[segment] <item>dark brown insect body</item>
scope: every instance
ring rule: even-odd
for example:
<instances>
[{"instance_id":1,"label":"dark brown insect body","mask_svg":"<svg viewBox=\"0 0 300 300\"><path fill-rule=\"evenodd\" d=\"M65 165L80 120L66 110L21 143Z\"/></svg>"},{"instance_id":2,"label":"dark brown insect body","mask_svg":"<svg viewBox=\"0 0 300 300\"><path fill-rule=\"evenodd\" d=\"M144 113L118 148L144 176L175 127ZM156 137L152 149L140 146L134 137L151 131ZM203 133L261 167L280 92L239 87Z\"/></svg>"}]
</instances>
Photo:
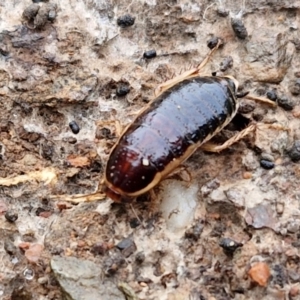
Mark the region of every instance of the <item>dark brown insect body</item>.
<instances>
[{"instance_id":1,"label":"dark brown insect body","mask_svg":"<svg viewBox=\"0 0 300 300\"><path fill-rule=\"evenodd\" d=\"M230 77L203 77L195 76L181 81L165 91L150 103L126 129L112 150L107 164L105 176L106 194L115 200L126 200L140 195L150 190L186 160L199 147L227 125L236 113L238 103L236 99L237 81Z\"/></svg>"}]
</instances>

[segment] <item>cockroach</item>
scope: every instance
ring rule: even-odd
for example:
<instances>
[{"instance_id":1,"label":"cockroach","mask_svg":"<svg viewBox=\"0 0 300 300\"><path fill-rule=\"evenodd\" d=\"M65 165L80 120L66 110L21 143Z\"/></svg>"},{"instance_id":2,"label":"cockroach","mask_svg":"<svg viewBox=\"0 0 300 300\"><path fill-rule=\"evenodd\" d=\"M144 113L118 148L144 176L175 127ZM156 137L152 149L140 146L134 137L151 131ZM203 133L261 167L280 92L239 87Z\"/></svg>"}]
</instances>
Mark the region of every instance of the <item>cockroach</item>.
<instances>
[{"instance_id":1,"label":"cockroach","mask_svg":"<svg viewBox=\"0 0 300 300\"><path fill-rule=\"evenodd\" d=\"M164 83L156 91L156 98L147 105L124 131L112 149L107 164L104 177L104 193L116 202L129 202L136 197L148 192L176 169L200 147L208 151L219 151L229 146L250 132L254 130L253 124L247 128L221 146L203 145L224 128L235 116L239 105L238 83L236 79L230 76L200 76L200 71L207 62L212 54L219 46L220 40L200 65L196 68L188 71L175 78ZM271 100L266 100L266 102L274 104Z\"/></svg>"}]
</instances>

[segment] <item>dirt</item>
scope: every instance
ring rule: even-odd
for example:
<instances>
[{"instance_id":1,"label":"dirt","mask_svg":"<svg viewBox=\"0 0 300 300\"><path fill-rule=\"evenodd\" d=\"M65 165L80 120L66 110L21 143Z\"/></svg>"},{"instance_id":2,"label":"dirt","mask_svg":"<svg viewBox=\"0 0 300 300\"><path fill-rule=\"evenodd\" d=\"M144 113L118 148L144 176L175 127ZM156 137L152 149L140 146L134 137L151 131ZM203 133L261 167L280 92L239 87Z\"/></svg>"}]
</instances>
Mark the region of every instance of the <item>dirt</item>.
<instances>
[{"instance_id":1,"label":"dirt","mask_svg":"<svg viewBox=\"0 0 300 300\"><path fill-rule=\"evenodd\" d=\"M300 116L299 86L300 68L299 1L215 1L155 0L124 2L116 0L42 1L28 14L31 0L0 3L0 250L1 264L0 299L92 299L88 289L91 284L85 277L80 284L85 290L72 295L61 282L63 275L52 268L54 260L60 272L76 259L75 269L91 264L101 270L101 280L113 291L121 299L208 299L300 299L299 237L300 217L300 164L299 160ZM250 91L251 95L266 96L267 92L275 93L279 99L277 108L241 98L241 113L258 124L256 132L220 153L197 152L184 164L193 179L189 189L178 176L161 183L154 190L155 197L148 194L140 197L130 205L114 203L109 199L77 204L65 201L64 195L90 194L96 191L102 178L109 151L116 141L121 127L129 123L137 112L153 99L154 90L161 83L201 63L208 51L207 42L213 37L220 37L225 42L203 70L203 74L232 75L238 80L241 92ZM172 197L177 193L187 204L190 198L196 197L196 205L190 213L190 218L173 218L182 208L166 213L165 203L166 193ZM242 124L232 124L216 137L216 142L221 143L241 130ZM150 50L156 50L156 57L145 59L143 53ZM126 18L121 28L116 19L127 14L135 19ZM78 134L69 126L74 120L79 128ZM117 90L126 85L126 93L122 97Z\"/></svg>"}]
</instances>

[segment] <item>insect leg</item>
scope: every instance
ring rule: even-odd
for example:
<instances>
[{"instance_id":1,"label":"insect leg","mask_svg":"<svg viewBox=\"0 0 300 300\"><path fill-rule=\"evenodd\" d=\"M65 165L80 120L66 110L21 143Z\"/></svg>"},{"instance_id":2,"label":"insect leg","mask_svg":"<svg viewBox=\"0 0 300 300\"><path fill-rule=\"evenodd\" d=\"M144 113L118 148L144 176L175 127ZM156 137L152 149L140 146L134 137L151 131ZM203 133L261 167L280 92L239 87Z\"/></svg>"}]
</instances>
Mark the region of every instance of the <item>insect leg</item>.
<instances>
[{"instance_id":1,"label":"insect leg","mask_svg":"<svg viewBox=\"0 0 300 300\"><path fill-rule=\"evenodd\" d=\"M50 199L58 201L65 201L75 203L89 202L96 201L105 200L106 196L106 194L102 191L104 183L104 180L102 179L99 184L97 191L93 193L89 194L85 194L67 195L52 195L51 194Z\"/></svg>"},{"instance_id":2,"label":"insect leg","mask_svg":"<svg viewBox=\"0 0 300 300\"><path fill-rule=\"evenodd\" d=\"M202 145L200 148L202 150L210 152L219 152L229 147L243 138L249 134L256 131L256 125L252 124L240 132L235 135L231 138L221 145L218 145L210 143L209 142Z\"/></svg>"},{"instance_id":3,"label":"insect leg","mask_svg":"<svg viewBox=\"0 0 300 300\"><path fill-rule=\"evenodd\" d=\"M264 103L272 106L275 107L277 106L277 103L266 98L262 97L255 96L250 94L247 94L244 99L248 99L253 100L255 101Z\"/></svg>"},{"instance_id":4,"label":"insect leg","mask_svg":"<svg viewBox=\"0 0 300 300\"><path fill-rule=\"evenodd\" d=\"M52 195L51 194L50 199L54 200L65 201L74 203L89 202L103 200L106 198L106 195L103 193L97 191L97 192L90 194L86 194L66 195Z\"/></svg>"},{"instance_id":5,"label":"insect leg","mask_svg":"<svg viewBox=\"0 0 300 300\"><path fill-rule=\"evenodd\" d=\"M274 123L270 124L257 124L257 128L258 130L266 128L270 128L270 129L286 131L290 132L292 129L290 128L277 123Z\"/></svg>"},{"instance_id":6,"label":"insect leg","mask_svg":"<svg viewBox=\"0 0 300 300\"><path fill-rule=\"evenodd\" d=\"M182 81L191 77L198 76L200 72L200 71L208 62L214 53L219 47L221 45L221 41L219 38L217 45L212 49L210 51L201 63L195 68L189 70L165 82L159 85L155 90L155 97L157 97L162 93L178 83Z\"/></svg>"},{"instance_id":7,"label":"insect leg","mask_svg":"<svg viewBox=\"0 0 300 300\"><path fill-rule=\"evenodd\" d=\"M289 132L291 131L291 129L280 124L253 124L238 133L221 145L218 145L208 142L204 144L200 147L201 150L211 152L219 152L229 147L235 143L242 139L249 134L255 132L264 128L268 128L276 130L281 130Z\"/></svg>"},{"instance_id":8,"label":"insect leg","mask_svg":"<svg viewBox=\"0 0 300 300\"><path fill-rule=\"evenodd\" d=\"M221 39L218 39L218 42L216 46L210 50L210 51L204 59L198 66L196 69L197 71L198 74L202 68L206 65L211 58L215 51L219 48L222 43Z\"/></svg>"},{"instance_id":9,"label":"insect leg","mask_svg":"<svg viewBox=\"0 0 300 300\"><path fill-rule=\"evenodd\" d=\"M184 166L182 165L177 168L165 178L171 178L176 175L180 177L180 178L183 182L187 183L187 187L189 187L191 185L193 176L192 175L190 171Z\"/></svg>"},{"instance_id":10,"label":"insect leg","mask_svg":"<svg viewBox=\"0 0 300 300\"><path fill-rule=\"evenodd\" d=\"M144 229L145 227L145 225L141 220L135 210L132 204L130 204L132 211L136 218L140 223L140 225L141 223Z\"/></svg>"}]
</instances>

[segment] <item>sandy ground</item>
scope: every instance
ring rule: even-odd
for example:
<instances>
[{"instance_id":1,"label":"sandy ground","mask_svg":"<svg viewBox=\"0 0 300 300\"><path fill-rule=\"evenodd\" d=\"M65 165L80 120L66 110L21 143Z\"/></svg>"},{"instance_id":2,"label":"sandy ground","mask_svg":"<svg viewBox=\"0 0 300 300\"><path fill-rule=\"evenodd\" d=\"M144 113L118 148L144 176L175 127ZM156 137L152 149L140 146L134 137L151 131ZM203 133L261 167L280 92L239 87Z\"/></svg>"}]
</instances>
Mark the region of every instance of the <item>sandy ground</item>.
<instances>
[{"instance_id":1,"label":"sandy ground","mask_svg":"<svg viewBox=\"0 0 300 300\"><path fill-rule=\"evenodd\" d=\"M136 0L131 1L53 0L34 4L30 0L0 2L0 287L0 299L177 299L209 300L242 299L300 299L299 237L300 219L300 100L300 1L237 1ZM65 201L69 195L90 194L96 191L103 174L110 149L117 140L118 128L113 124L127 125L137 112L153 99L154 90L159 84L199 64L208 52L207 42L213 37L221 37L224 43L204 69L202 74L232 75L239 81L240 91L262 96L277 94L277 108L245 99L240 100L240 111L247 120L259 123L257 132L218 154L197 151L184 165L193 178L189 185L179 176L163 181L154 190L155 197L141 196L131 204L117 204L108 199L78 204ZM237 120L216 137L216 142L221 143L242 129L241 121ZM134 18L134 24L123 29L117 19L127 14ZM143 59L144 52L155 49L157 54L155 58ZM75 135L68 125L74 120L81 130ZM130 92L120 97L120 89Z\"/></svg>"}]
</instances>

